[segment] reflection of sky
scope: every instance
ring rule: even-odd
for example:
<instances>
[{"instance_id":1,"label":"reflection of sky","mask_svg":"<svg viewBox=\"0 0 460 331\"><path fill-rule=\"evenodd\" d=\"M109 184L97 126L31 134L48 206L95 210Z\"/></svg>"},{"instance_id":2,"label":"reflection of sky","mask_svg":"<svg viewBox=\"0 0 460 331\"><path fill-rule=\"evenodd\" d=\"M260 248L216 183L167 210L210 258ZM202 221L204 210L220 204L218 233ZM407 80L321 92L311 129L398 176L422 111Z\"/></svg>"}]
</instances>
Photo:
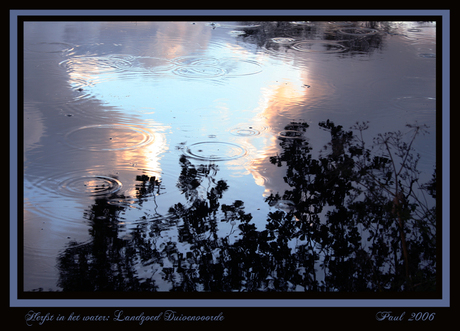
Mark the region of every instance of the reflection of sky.
<instances>
[{"instance_id":1,"label":"reflection of sky","mask_svg":"<svg viewBox=\"0 0 460 331\"><path fill-rule=\"evenodd\" d=\"M361 119L377 122L380 131L396 129L393 116L382 116L385 112L392 111L389 100L398 98L404 89L411 93L410 85L403 81L406 77L424 80L430 69L419 58L412 60L410 54L433 51L435 27L426 28L415 22L401 22L393 24L398 35L388 37L386 42L390 51L383 56L377 54L362 56L341 58L335 54L297 54L286 52L280 56L274 53L255 50L253 45L241 42L229 33L232 29L219 27L213 29L205 23L176 22L138 23L136 29L152 31L137 51L128 38L130 30L121 36L117 54L105 54L97 58L103 63L111 56L122 58L131 54L131 67L123 67L123 60L119 63L121 67L98 70L93 57L77 57L71 65L69 72L71 83L75 88L81 85L85 92L110 106L118 108L126 115L133 115L149 128L161 126L170 128L167 142L170 148L185 141L192 142L207 140L212 136L217 140L234 141L257 153L249 156L256 160L276 150L278 142L274 136L293 120L303 119L314 125L319 121L332 117L338 122L348 126ZM184 77L176 74L178 69L192 65L204 66L208 69L221 66L226 59L239 60L235 65L244 68L245 61L254 61L263 70L253 75L231 76L231 71L210 77ZM272 136L258 139L229 136L229 131L243 123L268 128ZM116 27L109 24L104 26L106 30ZM405 124L405 118L400 119L401 126ZM305 111L312 111L307 119ZM254 172L255 161L249 171ZM416 93L427 93L418 89Z\"/></svg>"},{"instance_id":2,"label":"reflection of sky","mask_svg":"<svg viewBox=\"0 0 460 331\"><path fill-rule=\"evenodd\" d=\"M329 118L348 127L358 120L370 120L372 136L379 132L403 128L406 121L417 120L427 122L431 127L432 136L422 138L418 144L423 150L422 154L434 159L435 114L396 109L400 100L418 100L409 96L433 98L435 70L431 59L420 58L417 54L435 52L435 29L431 23L397 22L392 24L391 35L384 35L384 46L370 54L350 55L297 53L285 46L278 51L261 49L231 34L231 21L215 28L203 22L80 22L76 23L52 24L53 34L43 34L47 29L35 29L36 39L56 41L60 31L69 48L61 65L68 77L76 98L97 100L109 109L117 110L120 117L110 120L128 123L131 119L156 135L155 142L138 150L123 150L114 152L113 160L131 162L143 161L141 167L157 173L162 171L165 152L170 152L180 144L211 140L230 141L245 147L249 157L226 162L233 169L226 176L238 176L251 173L258 185L278 187L281 172L267 163L267 157L276 154L279 150L277 135L290 121L304 119L310 124L308 137L315 149L320 148L328 136L316 128L318 122ZM186 77L178 75L178 69L197 64L208 68L222 65L229 59L237 61L227 65L228 72L211 77ZM26 132L26 146L36 146L48 122L42 120ZM231 134L232 129L248 125L261 130L258 136L236 136ZM251 63L256 63L253 67L262 71L251 75L231 75L233 69L252 67ZM31 106L28 110L31 118L38 119L41 115ZM91 156L85 155L88 164L92 164ZM52 49L67 46L55 43ZM40 51L39 44L30 48Z\"/></svg>"},{"instance_id":3,"label":"reflection of sky","mask_svg":"<svg viewBox=\"0 0 460 331\"><path fill-rule=\"evenodd\" d=\"M258 164L257 158L267 159L267 155L277 148L276 134L282 129L285 123L279 122L277 116L285 110L292 116L292 107L298 107L309 90L303 85L306 78L306 71L292 65L292 60L277 60L266 54L254 52L240 45L234 43L234 38L228 34L228 29L219 31L219 37L212 40L213 36L208 30L199 29L196 35L191 36L189 23L162 23L155 36L148 41L156 47L149 52L162 56L172 62L163 62L144 56L133 57L132 63L138 67L97 69L94 57L77 57L66 61L70 82L74 89L83 88L84 92L100 100L109 106L121 109L125 115L133 115L148 127L154 129L159 126L170 128L167 137L170 148L184 141L209 140L210 136L217 140L233 141L245 147L254 161L251 166L245 165L246 171L253 172L257 185L262 183L254 166ZM184 77L174 74L174 70L191 63L205 65L226 64L228 73L214 77ZM230 130L245 125L260 129L262 135L257 138L231 135ZM243 160L234 160L227 163L235 170L244 164ZM103 66L111 56L104 56L97 58ZM240 169L232 174L246 173ZM303 109L299 108L299 118ZM245 75L253 71L258 73ZM166 25L172 30L165 29Z\"/></svg>"}]
</instances>

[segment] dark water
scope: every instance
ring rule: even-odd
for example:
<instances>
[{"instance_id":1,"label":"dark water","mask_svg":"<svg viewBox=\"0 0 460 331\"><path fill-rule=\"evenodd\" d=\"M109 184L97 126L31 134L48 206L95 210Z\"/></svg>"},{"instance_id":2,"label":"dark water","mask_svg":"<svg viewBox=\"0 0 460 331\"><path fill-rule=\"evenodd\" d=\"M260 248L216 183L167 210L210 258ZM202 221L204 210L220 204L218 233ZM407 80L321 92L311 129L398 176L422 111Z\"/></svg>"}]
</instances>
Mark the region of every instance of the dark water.
<instances>
[{"instance_id":1,"label":"dark water","mask_svg":"<svg viewBox=\"0 0 460 331\"><path fill-rule=\"evenodd\" d=\"M418 165L420 184L429 181L435 168L436 102L436 25L431 22L25 22L24 55L24 290L83 291L301 291L321 288L333 291L341 289L321 264L330 251L314 245L302 227L300 200L311 191L298 189L295 164L308 155L315 160L332 135L317 124L328 119L347 130L358 121L370 121L363 137L371 143L376 134L399 130L407 134L406 122L428 125L428 134L418 136L413 145L420 158ZM318 215L318 224L326 224L325 212L337 208L330 201ZM288 158L293 147L302 156ZM366 247L366 235L362 232L362 247Z\"/></svg>"}]
</instances>

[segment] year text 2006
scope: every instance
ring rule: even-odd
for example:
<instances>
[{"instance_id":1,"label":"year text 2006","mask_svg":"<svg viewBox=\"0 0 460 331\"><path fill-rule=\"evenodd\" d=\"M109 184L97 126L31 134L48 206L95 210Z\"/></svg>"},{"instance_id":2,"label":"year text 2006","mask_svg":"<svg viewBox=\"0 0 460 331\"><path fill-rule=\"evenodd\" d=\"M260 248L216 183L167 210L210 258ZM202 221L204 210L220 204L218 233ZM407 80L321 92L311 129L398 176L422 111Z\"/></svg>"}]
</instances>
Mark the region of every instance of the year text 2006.
<instances>
[{"instance_id":1,"label":"year text 2006","mask_svg":"<svg viewBox=\"0 0 460 331\"><path fill-rule=\"evenodd\" d=\"M411 311L410 316L406 316L406 312L403 312L399 314L395 314L391 311L379 311L376 315L376 320L379 321L393 321L397 322L406 321L432 321L435 319L436 313L432 312L412 312Z\"/></svg>"}]
</instances>

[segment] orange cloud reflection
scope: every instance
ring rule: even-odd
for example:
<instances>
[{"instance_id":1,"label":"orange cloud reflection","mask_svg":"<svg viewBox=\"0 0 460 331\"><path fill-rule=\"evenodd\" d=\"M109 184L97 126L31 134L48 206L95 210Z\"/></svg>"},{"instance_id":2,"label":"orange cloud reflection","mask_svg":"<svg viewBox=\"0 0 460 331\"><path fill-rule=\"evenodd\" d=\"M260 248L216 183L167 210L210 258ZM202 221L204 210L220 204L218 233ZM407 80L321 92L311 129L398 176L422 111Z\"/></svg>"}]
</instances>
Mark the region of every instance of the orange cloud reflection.
<instances>
[{"instance_id":1,"label":"orange cloud reflection","mask_svg":"<svg viewBox=\"0 0 460 331\"><path fill-rule=\"evenodd\" d=\"M260 104L261 111L258 117L264 119L264 126L268 127L271 132L269 137L264 144L263 150L259 150L257 154L252 161L248 170L252 175L257 185L265 187L264 196L268 195L272 192L282 192L289 188L284 181L285 171L284 167L278 167L270 163L270 157L281 153L278 137L279 133L292 121L307 120L301 116L305 113L305 108L307 104L310 93L309 86L306 79L306 72L299 70L297 79L279 81L275 84L263 89Z\"/></svg>"}]
</instances>

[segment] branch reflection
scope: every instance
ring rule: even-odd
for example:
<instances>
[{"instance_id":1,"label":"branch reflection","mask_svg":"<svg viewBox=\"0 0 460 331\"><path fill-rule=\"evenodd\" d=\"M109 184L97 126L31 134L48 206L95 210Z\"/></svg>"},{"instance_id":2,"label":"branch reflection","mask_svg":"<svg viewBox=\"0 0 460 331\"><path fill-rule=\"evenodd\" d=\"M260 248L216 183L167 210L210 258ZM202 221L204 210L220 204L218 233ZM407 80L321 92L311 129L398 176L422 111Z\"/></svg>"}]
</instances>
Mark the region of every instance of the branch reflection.
<instances>
[{"instance_id":1,"label":"branch reflection","mask_svg":"<svg viewBox=\"0 0 460 331\"><path fill-rule=\"evenodd\" d=\"M352 132L328 120L318 125L330 133L331 138L317 159L312 158L311 147L304 137L309 127L305 122L290 122L279 137L282 154L271 157L272 166L287 165L285 180L290 189L272 194L265 201L276 209L267 214L264 226L245 210L245 202L238 199L227 205L220 201L229 187L227 181L218 178L219 168L215 163L194 165L184 154L179 160L181 172L176 183L188 202L173 204L166 215L156 214L142 217L128 236L118 237L119 231L124 225L119 216L127 206L109 204L110 199L121 198L115 193L108 197L98 197L84 215L89 221L91 241L84 243L71 242L58 258L58 267L60 272L59 285L64 291L116 291L133 292L160 291L183 292L254 292L327 291L340 292L427 291L436 290L436 208L422 202L421 194L425 191L434 198L436 194L435 174L431 182L416 189L417 175L417 157L413 153L411 141L424 132L422 126L408 126L412 129L406 136L398 132L379 135L370 149L361 138L367 123L357 123ZM142 175L135 177L138 182L138 204L148 201L143 197L162 187L158 178ZM177 241L172 240L167 231L178 231Z\"/></svg>"}]
</instances>

